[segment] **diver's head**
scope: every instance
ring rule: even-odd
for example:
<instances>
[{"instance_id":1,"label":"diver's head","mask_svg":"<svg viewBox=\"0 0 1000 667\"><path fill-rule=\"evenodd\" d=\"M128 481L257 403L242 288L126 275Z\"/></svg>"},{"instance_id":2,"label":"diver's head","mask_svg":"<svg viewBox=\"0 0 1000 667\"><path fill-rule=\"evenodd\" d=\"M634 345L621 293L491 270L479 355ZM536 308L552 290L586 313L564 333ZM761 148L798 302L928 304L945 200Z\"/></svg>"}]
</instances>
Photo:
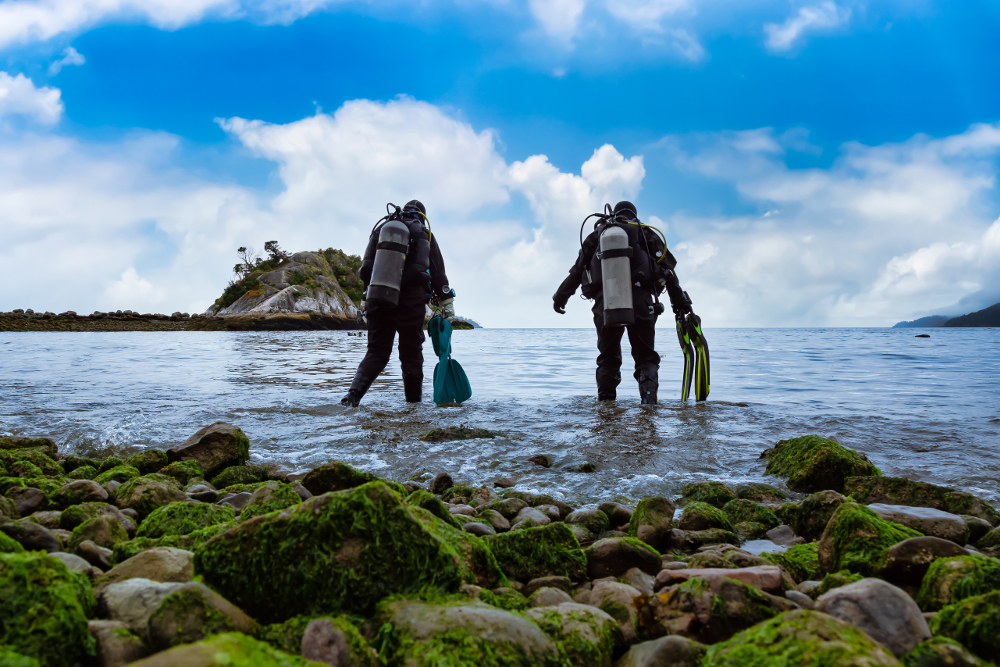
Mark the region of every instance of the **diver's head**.
<instances>
[{"instance_id":1,"label":"diver's head","mask_svg":"<svg viewBox=\"0 0 1000 667\"><path fill-rule=\"evenodd\" d=\"M404 213L411 212L409 213L418 212L426 217L426 210L423 204L418 200L412 200L405 204L403 210Z\"/></svg>"},{"instance_id":2,"label":"diver's head","mask_svg":"<svg viewBox=\"0 0 1000 667\"><path fill-rule=\"evenodd\" d=\"M616 204L613 210L615 217L623 218L629 220L637 220L637 211L635 205L628 201L621 201Z\"/></svg>"}]
</instances>

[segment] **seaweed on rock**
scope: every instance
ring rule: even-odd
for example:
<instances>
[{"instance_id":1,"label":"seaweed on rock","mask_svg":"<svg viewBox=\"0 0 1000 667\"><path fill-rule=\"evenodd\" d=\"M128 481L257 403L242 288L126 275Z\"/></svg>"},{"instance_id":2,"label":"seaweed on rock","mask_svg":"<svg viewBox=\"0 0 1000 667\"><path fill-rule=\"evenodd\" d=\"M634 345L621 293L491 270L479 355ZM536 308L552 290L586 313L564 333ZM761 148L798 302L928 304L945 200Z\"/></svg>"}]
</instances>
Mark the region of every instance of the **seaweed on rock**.
<instances>
[{"instance_id":1,"label":"seaweed on rock","mask_svg":"<svg viewBox=\"0 0 1000 667\"><path fill-rule=\"evenodd\" d=\"M773 474L786 477L788 487L794 491L812 492L830 489L843 493L846 479L855 476L881 476L881 471L869 461L864 454L848 449L829 439L814 435L809 435L780 441L762 455L768 458L765 474Z\"/></svg>"},{"instance_id":2,"label":"seaweed on rock","mask_svg":"<svg viewBox=\"0 0 1000 667\"><path fill-rule=\"evenodd\" d=\"M279 482L273 481L267 483L255 490L240 515L240 521L246 521L254 517L285 509L296 505L302 502L302 497L292 489L290 485Z\"/></svg>"},{"instance_id":3,"label":"seaweed on rock","mask_svg":"<svg viewBox=\"0 0 1000 667\"><path fill-rule=\"evenodd\" d=\"M760 554L764 559L787 570L798 582L814 579L819 573L818 545L814 543L806 543L793 546L785 552L776 552Z\"/></svg>"},{"instance_id":4,"label":"seaweed on rock","mask_svg":"<svg viewBox=\"0 0 1000 667\"><path fill-rule=\"evenodd\" d=\"M565 576L575 581L586 579L587 559L571 529L565 523L553 523L545 526L523 529L491 536L486 540L500 567L508 577L524 582L544 576Z\"/></svg>"},{"instance_id":5,"label":"seaweed on rock","mask_svg":"<svg viewBox=\"0 0 1000 667\"><path fill-rule=\"evenodd\" d=\"M123 483L140 476L139 470L132 466L127 464L116 466L98 474L93 480L102 485L112 481Z\"/></svg>"},{"instance_id":6,"label":"seaweed on rock","mask_svg":"<svg viewBox=\"0 0 1000 667\"><path fill-rule=\"evenodd\" d=\"M137 538L159 538L171 535L186 535L210 526L235 521L235 510L231 507L191 501L181 501L162 506L150 513L140 526L136 534Z\"/></svg>"},{"instance_id":7,"label":"seaweed on rock","mask_svg":"<svg viewBox=\"0 0 1000 667\"><path fill-rule=\"evenodd\" d=\"M933 561L924 576L916 601L924 611L934 611L968 598L1000 589L1000 559L992 558L977 554L938 559Z\"/></svg>"},{"instance_id":8,"label":"seaweed on rock","mask_svg":"<svg viewBox=\"0 0 1000 667\"><path fill-rule=\"evenodd\" d=\"M1000 661L1000 590L995 590L988 593L968 598L944 608L930 622L932 632L936 635L941 635L957 641L985 660Z\"/></svg>"},{"instance_id":9,"label":"seaweed on rock","mask_svg":"<svg viewBox=\"0 0 1000 667\"><path fill-rule=\"evenodd\" d=\"M197 530L186 535L168 535L158 538L136 538L119 544L114 547L111 559L112 565L117 565L142 552L157 547L172 547L191 551L199 545L224 532L233 527L234 523L221 523Z\"/></svg>"},{"instance_id":10,"label":"seaweed on rock","mask_svg":"<svg viewBox=\"0 0 1000 667\"><path fill-rule=\"evenodd\" d=\"M839 506L827 524L819 544L819 563L824 572L833 572L844 569L863 575L871 575L878 571L880 561L886 549L903 540L923 535L915 530L883 519L869 508L852 502L845 502Z\"/></svg>"},{"instance_id":11,"label":"seaweed on rock","mask_svg":"<svg viewBox=\"0 0 1000 667\"><path fill-rule=\"evenodd\" d=\"M183 665L187 667L214 667L218 666L235 667L323 667L322 663L313 662L294 655L277 650L266 643L239 633L234 632L215 635L194 643L181 645L142 660L132 663L130 667L162 667L168 665Z\"/></svg>"}]
</instances>

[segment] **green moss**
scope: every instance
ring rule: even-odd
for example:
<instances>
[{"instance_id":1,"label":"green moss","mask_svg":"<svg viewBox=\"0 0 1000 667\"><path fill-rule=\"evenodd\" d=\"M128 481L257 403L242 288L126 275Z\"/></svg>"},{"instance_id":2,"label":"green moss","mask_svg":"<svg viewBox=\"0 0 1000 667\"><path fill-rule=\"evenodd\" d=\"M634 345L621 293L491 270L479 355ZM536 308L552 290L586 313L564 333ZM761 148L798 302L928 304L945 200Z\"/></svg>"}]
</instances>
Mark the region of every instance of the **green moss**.
<instances>
[{"instance_id":1,"label":"green moss","mask_svg":"<svg viewBox=\"0 0 1000 667\"><path fill-rule=\"evenodd\" d=\"M142 523L136 533L136 537L158 538L170 535L186 535L200 529L219 524L235 521L235 511L231 507L191 501L183 501L168 504L153 511Z\"/></svg>"},{"instance_id":2,"label":"green moss","mask_svg":"<svg viewBox=\"0 0 1000 667\"><path fill-rule=\"evenodd\" d=\"M257 619L274 622L301 614L324 613L370 613L378 601L391 594L423 591L456 592L463 582L493 587L503 583L502 575L484 541L459 530L419 508L408 507L386 484L373 481L347 493L324 494L310 499L285 512L244 523L195 549L195 569L207 583Z\"/></svg>"},{"instance_id":3,"label":"green moss","mask_svg":"<svg viewBox=\"0 0 1000 667\"><path fill-rule=\"evenodd\" d=\"M245 485L262 483L268 481L269 477L267 468L264 466L232 466L227 468L211 480L212 485L217 489L226 489L230 491L229 487L236 485Z\"/></svg>"},{"instance_id":4,"label":"green moss","mask_svg":"<svg viewBox=\"0 0 1000 667\"><path fill-rule=\"evenodd\" d=\"M761 483L750 483L739 486L737 490L737 497L757 502L768 502L779 503L787 498L786 494L772 486Z\"/></svg>"},{"instance_id":5,"label":"green moss","mask_svg":"<svg viewBox=\"0 0 1000 667\"><path fill-rule=\"evenodd\" d=\"M969 667L980 664L986 667L985 663L981 663L959 643L946 637L938 636L925 641L919 644L910 651L900 657L900 662L906 667L944 667L948 665L963 665Z\"/></svg>"},{"instance_id":6,"label":"green moss","mask_svg":"<svg viewBox=\"0 0 1000 667\"><path fill-rule=\"evenodd\" d=\"M95 654L95 643L88 630L88 619L95 611L96 603L88 581L82 574L70 571L59 561L39 552L0 554L0 625L0 643L24 655L36 658L43 667L70 665L83 662Z\"/></svg>"},{"instance_id":7,"label":"green moss","mask_svg":"<svg viewBox=\"0 0 1000 667\"><path fill-rule=\"evenodd\" d=\"M630 518L628 536L634 538L638 536L639 527L645 525L657 526L665 530L671 530L675 506L673 502L665 498L653 496L644 498L638 503Z\"/></svg>"},{"instance_id":8,"label":"green moss","mask_svg":"<svg viewBox=\"0 0 1000 667\"><path fill-rule=\"evenodd\" d=\"M812 492L830 489L843 493L846 478L857 476L881 476L881 471L862 454L846 448L831 440L813 434L778 442L770 451L765 473L787 477L787 486L794 491Z\"/></svg>"},{"instance_id":9,"label":"green moss","mask_svg":"<svg viewBox=\"0 0 1000 667\"><path fill-rule=\"evenodd\" d=\"M276 648L292 653L298 654L301 650L302 639L309 624L314 620L323 619L329 622L346 635L350 654L346 664L358 667L376 667L377 662L372 650L353 622L346 617L316 616L295 616L283 623L264 626L258 635L258 639L265 641Z\"/></svg>"},{"instance_id":10,"label":"green moss","mask_svg":"<svg viewBox=\"0 0 1000 667\"><path fill-rule=\"evenodd\" d=\"M94 466L85 465L76 468L64 477L68 480L74 480L83 479L94 480L99 475L98 471Z\"/></svg>"},{"instance_id":11,"label":"green moss","mask_svg":"<svg viewBox=\"0 0 1000 667\"><path fill-rule=\"evenodd\" d=\"M13 648L6 646L0 646L0 665L7 667L40 667L39 662L33 658L25 656L13 650Z\"/></svg>"},{"instance_id":12,"label":"green moss","mask_svg":"<svg viewBox=\"0 0 1000 667\"><path fill-rule=\"evenodd\" d=\"M861 580L865 577L859 574L854 574L846 570L842 570L837 572L826 574L819 585L808 594L815 599L831 590L851 584Z\"/></svg>"},{"instance_id":13,"label":"green moss","mask_svg":"<svg viewBox=\"0 0 1000 667\"><path fill-rule=\"evenodd\" d=\"M127 465L126 461L116 456L110 456L103 460L98 467L99 472L102 473L122 465Z\"/></svg>"},{"instance_id":14,"label":"green moss","mask_svg":"<svg viewBox=\"0 0 1000 667\"><path fill-rule=\"evenodd\" d=\"M113 506L107 503L99 502L91 502L72 506L63 511L60 515L59 520L60 528L66 530L72 531L78 526L91 519L108 514L116 514Z\"/></svg>"},{"instance_id":15,"label":"green moss","mask_svg":"<svg viewBox=\"0 0 1000 667\"><path fill-rule=\"evenodd\" d=\"M829 490L824 490L810 495L803 500L788 525L792 527L795 533L808 540L815 540L820 538L829 520L841 504L849 500L835 491Z\"/></svg>"},{"instance_id":16,"label":"green moss","mask_svg":"<svg viewBox=\"0 0 1000 667\"><path fill-rule=\"evenodd\" d=\"M114 547L111 561L113 565L117 565L134 556L146 550L156 547L172 547L192 551L198 546L233 527L234 523L222 523L203 528L186 535L169 535L158 538L137 538L121 543Z\"/></svg>"},{"instance_id":17,"label":"green moss","mask_svg":"<svg viewBox=\"0 0 1000 667\"><path fill-rule=\"evenodd\" d=\"M87 466L92 467L96 470L100 465L100 461L92 458L75 455L69 455L62 464L63 469L67 472L71 472L81 467Z\"/></svg>"},{"instance_id":18,"label":"green moss","mask_svg":"<svg viewBox=\"0 0 1000 667\"><path fill-rule=\"evenodd\" d=\"M14 467L15 463L23 462L32 464L42 471L42 475L61 477L65 472L59 464L39 449L12 449L10 450L0 450L0 461L8 470Z\"/></svg>"},{"instance_id":19,"label":"green moss","mask_svg":"<svg viewBox=\"0 0 1000 667\"><path fill-rule=\"evenodd\" d=\"M883 503L932 508L959 515L972 515L986 520L995 526L1000 524L1000 514L988 503L968 493L945 487L898 477L854 477L845 481L845 492L864 504Z\"/></svg>"},{"instance_id":20,"label":"green moss","mask_svg":"<svg viewBox=\"0 0 1000 667\"><path fill-rule=\"evenodd\" d=\"M24 479L24 486L40 489L50 497L69 482L62 478L55 478L43 477L41 478L28 478Z\"/></svg>"},{"instance_id":21,"label":"green moss","mask_svg":"<svg viewBox=\"0 0 1000 667\"><path fill-rule=\"evenodd\" d=\"M920 532L893 522L884 520L869 508L855 503L845 502L839 506L830 520L824 540L830 539L829 563L821 559L821 566L829 573L844 569L868 576L876 572L885 549L906 539L922 536Z\"/></svg>"},{"instance_id":22,"label":"green moss","mask_svg":"<svg viewBox=\"0 0 1000 667\"><path fill-rule=\"evenodd\" d=\"M57 455L57 448L54 442L50 438L44 437L35 438L20 436L0 436L0 450L35 449L51 457Z\"/></svg>"},{"instance_id":23,"label":"green moss","mask_svg":"<svg viewBox=\"0 0 1000 667\"><path fill-rule=\"evenodd\" d=\"M88 540L93 541L97 546L105 548L112 549L119 544L128 541L128 536L125 530L112 515L103 514L86 521L73 529L67 548L72 553L76 553L81 543Z\"/></svg>"},{"instance_id":24,"label":"green moss","mask_svg":"<svg viewBox=\"0 0 1000 667\"><path fill-rule=\"evenodd\" d=\"M524 529L508 533L503 533L485 538L500 567L507 576L524 582L543 576L565 576L574 581L581 581L586 577L587 565L586 557L572 531L563 523L553 523L545 526Z\"/></svg>"},{"instance_id":25,"label":"green moss","mask_svg":"<svg viewBox=\"0 0 1000 667\"><path fill-rule=\"evenodd\" d=\"M405 498L405 502L409 505L419 507L429 512L438 518L455 526L460 529L463 524L461 520L450 514L447 508L441 500L436 496L428 491L422 489L418 489Z\"/></svg>"},{"instance_id":26,"label":"green moss","mask_svg":"<svg viewBox=\"0 0 1000 667\"><path fill-rule=\"evenodd\" d=\"M356 488L367 483L377 481L377 477L370 473L362 471L340 461L332 461L310 471L301 481L302 485L314 495L319 495L330 492Z\"/></svg>"},{"instance_id":27,"label":"green moss","mask_svg":"<svg viewBox=\"0 0 1000 667\"><path fill-rule=\"evenodd\" d=\"M100 473L94 481L102 485L112 481L116 481L122 483L140 476L139 470L132 466L125 464L110 469Z\"/></svg>"},{"instance_id":28,"label":"green moss","mask_svg":"<svg viewBox=\"0 0 1000 667\"><path fill-rule=\"evenodd\" d=\"M561 654L569 664L575 667L592 667L611 663L616 648L624 643L621 629L617 623L602 619L599 615L582 611L562 612L556 609L547 609L543 611L531 613L530 618L551 638L557 642Z\"/></svg>"},{"instance_id":29,"label":"green moss","mask_svg":"<svg viewBox=\"0 0 1000 667\"><path fill-rule=\"evenodd\" d=\"M156 473L152 473L128 481L119 488L116 494L116 502L119 507L134 509L142 520L148 515L158 508L173 502L181 501L185 498L178 487L174 478Z\"/></svg>"},{"instance_id":30,"label":"green moss","mask_svg":"<svg viewBox=\"0 0 1000 667\"><path fill-rule=\"evenodd\" d=\"M679 525L684 531L691 530L696 531L716 528L732 532L733 527L726 513L716 507L700 501L691 501L684 507Z\"/></svg>"},{"instance_id":31,"label":"green moss","mask_svg":"<svg viewBox=\"0 0 1000 667\"><path fill-rule=\"evenodd\" d=\"M142 475L158 472L170 462L165 452L157 449L149 449L129 456L126 460L127 463L139 470Z\"/></svg>"},{"instance_id":32,"label":"green moss","mask_svg":"<svg viewBox=\"0 0 1000 667\"><path fill-rule=\"evenodd\" d=\"M976 554L971 555L938 559L932 562L923 579L916 599L921 608L926 611L932 611L974 596L1000 589L1000 559L992 558Z\"/></svg>"},{"instance_id":33,"label":"green moss","mask_svg":"<svg viewBox=\"0 0 1000 667\"><path fill-rule=\"evenodd\" d=\"M702 530L684 530L685 538L694 548L715 544L731 544L737 546L741 544L740 538L733 532L717 528Z\"/></svg>"},{"instance_id":34,"label":"green moss","mask_svg":"<svg viewBox=\"0 0 1000 667\"><path fill-rule=\"evenodd\" d=\"M16 462L12 462L10 469L10 475L23 478L33 478L44 477L45 473L36 465L28 461L18 461Z\"/></svg>"},{"instance_id":35,"label":"green moss","mask_svg":"<svg viewBox=\"0 0 1000 667\"><path fill-rule=\"evenodd\" d=\"M734 525L739 523L748 522L763 524L768 530L775 527L781 523L773 511L753 501L745 499L737 499L728 502L723 506L722 510Z\"/></svg>"},{"instance_id":36,"label":"green moss","mask_svg":"<svg viewBox=\"0 0 1000 667\"><path fill-rule=\"evenodd\" d=\"M257 516L285 509L296 505L302 502L302 498L289 485L278 482L269 482L262 487L255 491L240 515L240 520L245 521Z\"/></svg>"},{"instance_id":37,"label":"green moss","mask_svg":"<svg viewBox=\"0 0 1000 667\"><path fill-rule=\"evenodd\" d=\"M784 568L799 582L813 579L819 575L818 545L814 543L807 543L793 546L785 552L760 554L768 561Z\"/></svg>"},{"instance_id":38,"label":"green moss","mask_svg":"<svg viewBox=\"0 0 1000 667\"><path fill-rule=\"evenodd\" d=\"M151 637L151 642L156 648L164 649L182 644L192 643L208 636L235 631L236 627L232 620L209 604L202 592L192 589L184 589L168 594L159 604L149 620L149 628L172 627L173 633L169 636L159 636Z\"/></svg>"},{"instance_id":39,"label":"green moss","mask_svg":"<svg viewBox=\"0 0 1000 667\"><path fill-rule=\"evenodd\" d=\"M197 460L188 460L176 461L162 468L158 473L173 478L181 487L185 486L191 481L195 479L203 479L205 476L204 468Z\"/></svg>"},{"instance_id":40,"label":"green moss","mask_svg":"<svg viewBox=\"0 0 1000 667\"><path fill-rule=\"evenodd\" d=\"M887 650L858 629L819 612L797 610L778 615L737 634L728 640L709 647L701 667L799 667L805 665L820 667L833 667L842 666L861 667L890 666L899 664Z\"/></svg>"},{"instance_id":41,"label":"green moss","mask_svg":"<svg viewBox=\"0 0 1000 667\"><path fill-rule=\"evenodd\" d=\"M296 655L292 655L278 650L265 643L236 632L215 635L201 641L190 644L181 645L160 653L149 659L131 663L136 667L142 667L146 664L167 665L183 665L190 664L232 667L323 667L321 663L306 660Z\"/></svg>"},{"instance_id":42,"label":"green moss","mask_svg":"<svg viewBox=\"0 0 1000 667\"><path fill-rule=\"evenodd\" d=\"M942 635L957 641L983 659L994 661L1000 660L1000 589L988 593L968 598L943 608L930 622L932 632L936 635Z\"/></svg>"},{"instance_id":43,"label":"green moss","mask_svg":"<svg viewBox=\"0 0 1000 667\"><path fill-rule=\"evenodd\" d=\"M445 502L454 502L455 499L460 498L470 499L477 493L478 489L468 485L458 484L442 492L442 500Z\"/></svg>"},{"instance_id":44,"label":"green moss","mask_svg":"<svg viewBox=\"0 0 1000 667\"><path fill-rule=\"evenodd\" d=\"M776 515L783 524L791 526L793 523L797 515L800 508L800 502L786 502L774 511Z\"/></svg>"},{"instance_id":45,"label":"green moss","mask_svg":"<svg viewBox=\"0 0 1000 667\"><path fill-rule=\"evenodd\" d=\"M1 524L4 517L9 519L16 520L20 519L20 514L16 504L10 499L0 494L0 522Z\"/></svg>"},{"instance_id":46,"label":"green moss","mask_svg":"<svg viewBox=\"0 0 1000 667\"><path fill-rule=\"evenodd\" d=\"M0 553L22 553L24 550L20 543L15 540L0 530Z\"/></svg>"},{"instance_id":47,"label":"green moss","mask_svg":"<svg viewBox=\"0 0 1000 667\"><path fill-rule=\"evenodd\" d=\"M236 494L246 492L252 493L260 489L265 487L271 482L265 481L262 482L234 484L227 487L220 492Z\"/></svg>"},{"instance_id":48,"label":"green moss","mask_svg":"<svg viewBox=\"0 0 1000 667\"><path fill-rule=\"evenodd\" d=\"M510 611L522 611L530 607L530 603L522 594L515 590L507 588L499 595L489 589L481 591L479 599L484 602L498 608Z\"/></svg>"},{"instance_id":49,"label":"green moss","mask_svg":"<svg viewBox=\"0 0 1000 667\"><path fill-rule=\"evenodd\" d=\"M687 484L682 491L682 504L694 501L706 503L720 509L727 503L737 498L737 494L726 485L716 481L706 481Z\"/></svg>"}]
</instances>

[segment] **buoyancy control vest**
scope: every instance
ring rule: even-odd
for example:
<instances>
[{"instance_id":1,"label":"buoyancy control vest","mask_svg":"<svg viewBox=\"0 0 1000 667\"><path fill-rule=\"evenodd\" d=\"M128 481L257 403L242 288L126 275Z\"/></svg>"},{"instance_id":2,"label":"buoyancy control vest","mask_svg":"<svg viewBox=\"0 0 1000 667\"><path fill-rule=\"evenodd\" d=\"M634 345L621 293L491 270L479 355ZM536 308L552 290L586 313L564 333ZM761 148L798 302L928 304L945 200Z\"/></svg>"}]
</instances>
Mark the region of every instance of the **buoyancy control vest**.
<instances>
[{"instance_id":1,"label":"buoyancy control vest","mask_svg":"<svg viewBox=\"0 0 1000 667\"><path fill-rule=\"evenodd\" d=\"M641 225L622 221L598 224L597 247L582 280L582 293L584 297L593 299L603 292L606 325L611 327L634 323L634 304L632 296L633 287L642 287L654 294L655 288L655 266L648 253Z\"/></svg>"},{"instance_id":2,"label":"buoyancy control vest","mask_svg":"<svg viewBox=\"0 0 1000 667\"><path fill-rule=\"evenodd\" d=\"M378 234L371 279L366 294L366 300L398 305L401 291L406 286L425 286L429 284L430 250L429 228L419 214L408 211L400 213L398 207L380 226L376 226L373 235Z\"/></svg>"}]
</instances>

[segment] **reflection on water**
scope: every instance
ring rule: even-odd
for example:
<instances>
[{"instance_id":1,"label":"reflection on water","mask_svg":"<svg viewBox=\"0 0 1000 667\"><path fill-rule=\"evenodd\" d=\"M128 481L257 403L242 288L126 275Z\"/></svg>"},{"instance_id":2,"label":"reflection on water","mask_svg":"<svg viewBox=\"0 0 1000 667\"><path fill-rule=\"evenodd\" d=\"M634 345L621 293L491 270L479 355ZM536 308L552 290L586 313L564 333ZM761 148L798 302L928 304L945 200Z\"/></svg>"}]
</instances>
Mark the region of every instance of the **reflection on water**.
<instances>
[{"instance_id":1,"label":"reflection on water","mask_svg":"<svg viewBox=\"0 0 1000 667\"><path fill-rule=\"evenodd\" d=\"M915 339L912 330L814 329L708 330L714 368L711 402L685 405L678 403L681 359L671 328L660 328L661 405L642 407L627 363L617 404L597 404L594 386L595 339L591 330L478 330L454 335L454 356L466 367L475 397L460 408L405 405L398 363L394 360L357 410L339 406L367 342L343 332L196 333L192 332L0 334L0 433L49 433L61 446L76 451L174 446L205 424L222 419L239 425L251 436L253 460L299 469L337 458L394 479L424 478L445 470L461 481L486 484L500 476L513 476L524 487L560 493L577 502L678 492L684 484L697 479L720 479L734 483L762 479L761 451L779 439L810 432L826 435L866 453L886 473L955 486L1000 501L1000 331L993 329L934 329L930 339ZM462 423L505 432L501 439L429 444L418 439L432 427ZM526 462L540 452L556 461L550 470ZM569 472L568 468L585 460L597 465L596 473ZM425 373L430 378L436 358L426 345Z\"/></svg>"}]
</instances>

